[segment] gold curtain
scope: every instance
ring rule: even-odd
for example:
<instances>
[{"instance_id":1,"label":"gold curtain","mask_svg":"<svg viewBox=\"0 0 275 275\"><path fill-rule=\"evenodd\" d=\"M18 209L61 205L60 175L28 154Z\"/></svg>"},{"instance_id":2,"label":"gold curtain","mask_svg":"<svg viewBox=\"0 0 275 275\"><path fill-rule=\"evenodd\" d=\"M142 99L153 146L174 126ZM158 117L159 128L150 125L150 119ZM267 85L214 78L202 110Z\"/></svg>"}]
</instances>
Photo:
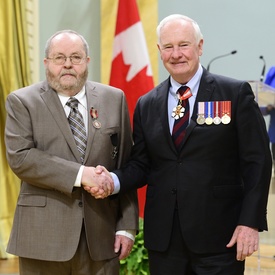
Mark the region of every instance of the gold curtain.
<instances>
[{"instance_id":1,"label":"gold curtain","mask_svg":"<svg viewBox=\"0 0 275 275\"><path fill-rule=\"evenodd\" d=\"M31 83L31 78L28 48L27 37L26 14L26 4L27 0L1 0L0 3L0 142L1 140L0 147L0 258L4 258L11 257L5 251L11 228L15 206L20 185L20 181L12 172L8 166L5 153L4 134L5 120L6 116L5 107L5 101L8 94L12 91Z\"/></svg>"}]
</instances>

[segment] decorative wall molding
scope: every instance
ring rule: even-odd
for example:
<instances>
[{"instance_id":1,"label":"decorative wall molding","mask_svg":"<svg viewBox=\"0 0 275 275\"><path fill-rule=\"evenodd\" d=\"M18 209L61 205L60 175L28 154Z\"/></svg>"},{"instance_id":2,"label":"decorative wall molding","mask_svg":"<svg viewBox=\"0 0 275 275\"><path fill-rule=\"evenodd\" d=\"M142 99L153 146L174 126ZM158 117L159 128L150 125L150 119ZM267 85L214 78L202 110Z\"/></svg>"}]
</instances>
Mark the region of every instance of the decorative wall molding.
<instances>
[{"instance_id":1,"label":"decorative wall molding","mask_svg":"<svg viewBox=\"0 0 275 275\"><path fill-rule=\"evenodd\" d=\"M39 80L39 61L40 63L39 56L39 4L37 0L26 0L26 12L27 30L29 49L30 62L31 74L32 82L38 82Z\"/></svg>"}]
</instances>

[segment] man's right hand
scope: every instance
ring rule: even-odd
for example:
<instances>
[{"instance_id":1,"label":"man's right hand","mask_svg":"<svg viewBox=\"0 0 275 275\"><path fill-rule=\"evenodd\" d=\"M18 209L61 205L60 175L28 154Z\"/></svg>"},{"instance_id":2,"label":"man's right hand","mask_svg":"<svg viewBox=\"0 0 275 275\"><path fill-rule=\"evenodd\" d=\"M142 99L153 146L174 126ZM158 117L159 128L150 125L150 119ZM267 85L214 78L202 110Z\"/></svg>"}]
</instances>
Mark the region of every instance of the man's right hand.
<instances>
[{"instance_id":1,"label":"man's right hand","mask_svg":"<svg viewBox=\"0 0 275 275\"><path fill-rule=\"evenodd\" d=\"M112 193L114 189L114 185L113 180L109 172L105 167L101 166L97 166L96 168L94 167L84 167L83 173L82 176L82 182L83 188L93 196L96 198L105 198L111 194L113 194Z\"/></svg>"}]
</instances>

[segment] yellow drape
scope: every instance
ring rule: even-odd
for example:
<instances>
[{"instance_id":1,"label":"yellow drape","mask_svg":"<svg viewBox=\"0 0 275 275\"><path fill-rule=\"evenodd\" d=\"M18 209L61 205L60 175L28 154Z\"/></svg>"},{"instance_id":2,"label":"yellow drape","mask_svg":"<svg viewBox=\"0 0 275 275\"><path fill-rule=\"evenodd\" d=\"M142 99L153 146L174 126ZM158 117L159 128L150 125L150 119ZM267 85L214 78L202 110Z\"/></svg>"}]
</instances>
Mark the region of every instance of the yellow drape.
<instances>
[{"instance_id":1,"label":"yellow drape","mask_svg":"<svg viewBox=\"0 0 275 275\"><path fill-rule=\"evenodd\" d=\"M10 256L5 251L12 223L14 211L20 184L19 180L12 172L8 166L5 154L4 133L5 120L6 116L5 107L5 101L8 94L12 91L21 87L29 85L31 83L27 35L26 17L25 10L27 0L1 0L0 3L0 142L1 140L0 147L0 258L5 258Z\"/></svg>"},{"instance_id":2,"label":"yellow drape","mask_svg":"<svg viewBox=\"0 0 275 275\"><path fill-rule=\"evenodd\" d=\"M106 84L109 84L110 72L112 59L113 47L113 42L115 31L118 0L101 0L101 81ZM154 84L158 84L158 52L157 47L156 28L158 21L158 0L137 0L137 6L138 4L140 18L142 23L147 45L153 73Z\"/></svg>"}]
</instances>

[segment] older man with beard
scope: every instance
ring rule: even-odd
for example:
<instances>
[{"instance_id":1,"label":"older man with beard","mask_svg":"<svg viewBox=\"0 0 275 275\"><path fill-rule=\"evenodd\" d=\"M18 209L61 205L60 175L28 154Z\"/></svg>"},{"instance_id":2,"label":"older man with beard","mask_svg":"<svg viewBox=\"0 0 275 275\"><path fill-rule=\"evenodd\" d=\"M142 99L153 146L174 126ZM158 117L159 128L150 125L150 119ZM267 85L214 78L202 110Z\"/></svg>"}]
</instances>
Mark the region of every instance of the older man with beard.
<instances>
[{"instance_id":1,"label":"older man with beard","mask_svg":"<svg viewBox=\"0 0 275 275\"><path fill-rule=\"evenodd\" d=\"M63 30L54 34L46 43L44 63L47 80L12 92L8 97L6 103L7 117L5 135L8 162L16 175L21 179L22 183L15 214L13 226L7 251L19 257L20 275L56 274L60 275L119 274L119 260L128 256L134 243L134 236L138 226L138 212L136 191L120 195L112 196L103 200L97 200L84 190L84 186L93 186L92 182L96 176L93 167L99 164L106 166L110 170L119 168L128 158L132 144L131 131L127 106L124 94L121 90L95 82L87 81L89 57L88 55L89 47L82 35L70 30ZM110 186L111 180L106 173L100 181L112 191Z\"/></svg>"}]
</instances>

